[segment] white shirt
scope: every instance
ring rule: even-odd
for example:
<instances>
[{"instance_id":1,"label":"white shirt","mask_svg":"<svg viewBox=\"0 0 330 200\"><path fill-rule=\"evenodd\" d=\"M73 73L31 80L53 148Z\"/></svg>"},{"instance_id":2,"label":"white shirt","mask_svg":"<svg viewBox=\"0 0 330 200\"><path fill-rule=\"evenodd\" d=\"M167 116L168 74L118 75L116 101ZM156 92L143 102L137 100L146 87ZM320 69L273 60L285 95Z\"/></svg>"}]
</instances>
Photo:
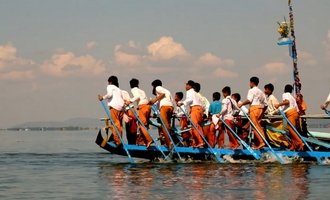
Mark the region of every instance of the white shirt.
<instances>
[{"instance_id":1,"label":"white shirt","mask_svg":"<svg viewBox=\"0 0 330 200\"><path fill-rule=\"evenodd\" d=\"M199 97L193 88L192 88L186 91L186 98L183 102L183 103L186 107L193 106L202 106L201 98Z\"/></svg>"},{"instance_id":2,"label":"white shirt","mask_svg":"<svg viewBox=\"0 0 330 200\"><path fill-rule=\"evenodd\" d=\"M275 104L278 104L278 100L277 99L274 95L270 94L272 95L268 96L267 101L268 106L267 109L267 114L272 115L276 114L279 111L277 110L279 109L275 108Z\"/></svg>"},{"instance_id":3,"label":"white shirt","mask_svg":"<svg viewBox=\"0 0 330 200\"><path fill-rule=\"evenodd\" d=\"M124 105L124 101L122 95L122 93L120 89L114 85L108 85L107 88L107 94L103 96L103 99L107 99L108 103L108 107L109 106L119 111L123 109Z\"/></svg>"},{"instance_id":4,"label":"white shirt","mask_svg":"<svg viewBox=\"0 0 330 200\"><path fill-rule=\"evenodd\" d=\"M176 116L180 117L183 116L184 116L183 110L186 114L187 113L187 109L186 109L185 105L180 105L182 106L176 106L175 110ZM177 102L180 103L182 103L182 101Z\"/></svg>"},{"instance_id":5,"label":"white shirt","mask_svg":"<svg viewBox=\"0 0 330 200\"><path fill-rule=\"evenodd\" d=\"M130 96L128 92L124 90L121 90L121 92L123 100L130 100Z\"/></svg>"},{"instance_id":6,"label":"white shirt","mask_svg":"<svg viewBox=\"0 0 330 200\"><path fill-rule=\"evenodd\" d=\"M173 107L172 99L170 91L166 89L161 86L158 86L155 88L157 96L161 94L165 94L165 96L160 100L159 101L159 108L161 108L163 106L171 106Z\"/></svg>"},{"instance_id":7,"label":"white shirt","mask_svg":"<svg viewBox=\"0 0 330 200\"><path fill-rule=\"evenodd\" d=\"M136 101L138 105L141 105L148 104L148 102L149 102L145 92L137 87L135 87L131 89L132 95L133 93L133 98L130 99L131 102L135 102Z\"/></svg>"},{"instance_id":8,"label":"white shirt","mask_svg":"<svg viewBox=\"0 0 330 200\"><path fill-rule=\"evenodd\" d=\"M267 106L266 96L265 96L264 92L259 89L259 88L255 86L256 87L251 88L248 92L247 99L251 102L251 106L257 105L260 106Z\"/></svg>"},{"instance_id":9,"label":"white shirt","mask_svg":"<svg viewBox=\"0 0 330 200\"><path fill-rule=\"evenodd\" d=\"M237 107L238 106L233 104L236 104L236 101L232 100L234 99L231 99L230 95L228 96L222 100L222 109L220 113L220 116L221 114L223 120L232 120L234 119L233 114L233 107Z\"/></svg>"},{"instance_id":10,"label":"white shirt","mask_svg":"<svg viewBox=\"0 0 330 200\"><path fill-rule=\"evenodd\" d=\"M196 93L197 95L200 99L201 105L204 111L204 114L207 115L208 115L208 112L210 104L207 98L200 94L201 93Z\"/></svg>"},{"instance_id":11,"label":"white shirt","mask_svg":"<svg viewBox=\"0 0 330 200\"><path fill-rule=\"evenodd\" d=\"M290 94L292 93L286 92L288 93L284 93L282 96L282 100L285 101L283 100L288 100L289 102L289 104L287 105L282 106L281 109L285 112L286 112L291 109L294 108L298 111L299 111L295 98Z\"/></svg>"}]
</instances>

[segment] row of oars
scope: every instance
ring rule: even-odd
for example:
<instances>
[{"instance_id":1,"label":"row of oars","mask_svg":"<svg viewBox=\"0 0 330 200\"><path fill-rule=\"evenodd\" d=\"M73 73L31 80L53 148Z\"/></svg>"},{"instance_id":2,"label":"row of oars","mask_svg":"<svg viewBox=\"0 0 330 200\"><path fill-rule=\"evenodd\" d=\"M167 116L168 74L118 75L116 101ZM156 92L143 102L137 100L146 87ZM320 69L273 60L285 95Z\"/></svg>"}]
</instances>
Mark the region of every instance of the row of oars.
<instances>
[{"instance_id":1,"label":"row of oars","mask_svg":"<svg viewBox=\"0 0 330 200\"><path fill-rule=\"evenodd\" d=\"M173 140L168 129L167 129L158 109L156 106L152 106L152 110L156 115L160 122L162 126L170 140L173 146L169 148L170 150L167 156L162 149L157 143L154 139L148 131L148 133L152 139L156 147L161 153L165 160L169 159L172 154L176 153L180 161L182 159L176 145ZM197 130L198 133L208 147L207 150L212 154L213 154L217 162L224 163L224 161L221 157L211 146L208 142L204 136L197 127L197 126L191 119L187 113L180 107L181 110L190 122L193 128ZM253 150L245 141L241 139L235 131L221 118L219 119L224 125L237 139L243 147L245 147L256 160L260 160L260 155L259 151ZM254 124L250 118L247 113L242 110L244 115L248 120L253 128L256 132L262 139L267 146L269 151L273 154L279 163L284 164L286 163L282 158L279 152L276 153L267 141L265 137L261 134ZM121 142L130 162L133 163L135 162L131 156L125 142L124 142L118 129L115 125L113 120L110 115L109 110L106 106L104 101L100 101L108 117L111 124L114 128ZM312 157L315 157L319 164L323 164L321 158L316 154L314 154L312 149L305 140L299 133L293 125L287 118L283 112L284 111L279 111L285 121L289 124L301 139L309 150ZM132 112L138 121L139 125L143 128L147 130L144 124L140 119L134 108L129 106L129 108Z\"/></svg>"}]
</instances>

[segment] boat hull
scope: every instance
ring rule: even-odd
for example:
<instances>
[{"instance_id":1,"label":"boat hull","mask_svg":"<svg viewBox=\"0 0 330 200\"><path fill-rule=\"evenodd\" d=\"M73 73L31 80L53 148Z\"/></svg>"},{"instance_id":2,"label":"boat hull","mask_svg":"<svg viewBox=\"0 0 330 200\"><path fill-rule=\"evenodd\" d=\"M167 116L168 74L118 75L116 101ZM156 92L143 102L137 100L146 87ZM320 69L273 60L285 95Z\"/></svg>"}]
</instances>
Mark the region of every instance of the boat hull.
<instances>
[{"instance_id":1,"label":"boat hull","mask_svg":"<svg viewBox=\"0 0 330 200\"><path fill-rule=\"evenodd\" d=\"M155 147L157 146L151 146L148 148L145 146L125 144L125 148L128 150L131 157L140 158L151 160L154 160L158 158L163 158L161 150L165 155L169 155L172 159L176 159L178 153L183 158L197 160L211 160L214 154L215 153L222 156L226 155L230 155L234 159L251 160L255 159L251 152L246 149L238 149L234 150L230 149L210 148L177 147L176 146L176 151L163 146ZM290 157L298 157L303 158L307 161L316 161L316 158L330 158L330 151L289 151L278 149L273 149L276 154L283 156ZM100 129L95 142L102 148L108 151L113 154L124 156L128 156L126 152L123 145L117 146L112 142L106 142L101 133ZM252 150L261 157L265 154L271 152L269 148L265 148L261 150Z\"/></svg>"}]
</instances>

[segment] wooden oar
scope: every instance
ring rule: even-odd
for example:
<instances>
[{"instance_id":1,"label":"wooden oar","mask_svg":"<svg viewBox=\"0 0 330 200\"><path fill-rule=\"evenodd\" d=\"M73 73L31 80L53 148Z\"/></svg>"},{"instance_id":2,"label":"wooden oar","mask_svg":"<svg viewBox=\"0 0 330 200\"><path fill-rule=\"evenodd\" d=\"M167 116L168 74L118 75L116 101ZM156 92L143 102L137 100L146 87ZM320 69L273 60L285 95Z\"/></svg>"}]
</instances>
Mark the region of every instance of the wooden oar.
<instances>
[{"instance_id":1,"label":"wooden oar","mask_svg":"<svg viewBox=\"0 0 330 200\"><path fill-rule=\"evenodd\" d=\"M262 139L265 143L276 158L278 162L282 163L280 164L285 164L284 160L278 155L276 153L270 145L265 138L259 131L250 118L246 112L242 109L240 109L248 120L249 120L250 123L257 133Z\"/></svg>"},{"instance_id":2,"label":"wooden oar","mask_svg":"<svg viewBox=\"0 0 330 200\"><path fill-rule=\"evenodd\" d=\"M279 111L283 118L295 132L300 138L309 150L311 152L313 152L312 148L311 148L305 140L300 134L295 127L288 119L283 111L284 110L279 110ZM323 164L323 162L321 161L319 157L314 155L314 156L317 160L319 164Z\"/></svg>"},{"instance_id":3,"label":"wooden oar","mask_svg":"<svg viewBox=\"0 0 330 200\"><path fill-rule=\"evenodd\" d=\"M110 122L114 128L118 136L119 137L125 151L127 155L130 162L133 163L135 162L131 156L128 150L126 145L123 140L120 133L113 120L111 117L109 110L106 105L104 101L101 101L101 104L106 113L108 117Z\"/></svg>"},{"instance_id":4,"label":"wooden oar","mask_svg":"<svg viewBox=\"0 0 330 200\"><path fill-rule=\"evenodd\" d=\"M219 117L219 121L220 119L221 121L230 131L240 142L251 154L252 155L253 155L256 160L259 160L260 158L259 154L256 153L245 141L241 139L238 135L224 120Z\"/></svg>"},{"instance_id":5,"label":"wooden oar","mask_svg":"<svg viewBox=\"0 0 330 200\"><path fill-rule=\"evenodd\" d=\"M129 106L128 106L130 110L131 110L135 117L138 121L141 126L146 130L148 130L146 126L144 124L139 117L136 111L133 107ZM167 159L167 157L163 151L162 151L160 147L154 139L149 132L150 131L147 131L147 132L151 138L153 142L156 146L156 147L162 154L165 160Z\"/></svg>"},{"instance_id":6,"label":"wooden oar","mask_svg":"<svg viewBox=\"0 0 330 200\"><path fill-rule=\"evenodd\" d=\"M176 148L176 146L171 136L169 131L166 126L161 116L160 117L160 112L156 106L154 105L152 106L151 107L153 111L157 116L161 123L163 127L163 128L165 131L170 140L173 145L172 151L173 150L174 150L180 160L182 159L179 153ZM164 158L167 159L167 158L168 157ZM170 150L170 147L169 148Z\"/></svg>"},{"instance_id":7,"label":"wooden oar","mask_svg":"<svg viewBox=\"0 0 330 200\"><path fill-rule=\"evenodd\" d=\"M180 105L180 108L181 110L190 122L191 124L196 130L204 141L208 146L210 148L208 148L211 153L215 156L216 160L220 163L224 163L224 160L215 152L211 146L207 141L203 135L203 133L201 133L198 129L196 125L191 119L182 107Z\"/></svg>"}]
</instances>

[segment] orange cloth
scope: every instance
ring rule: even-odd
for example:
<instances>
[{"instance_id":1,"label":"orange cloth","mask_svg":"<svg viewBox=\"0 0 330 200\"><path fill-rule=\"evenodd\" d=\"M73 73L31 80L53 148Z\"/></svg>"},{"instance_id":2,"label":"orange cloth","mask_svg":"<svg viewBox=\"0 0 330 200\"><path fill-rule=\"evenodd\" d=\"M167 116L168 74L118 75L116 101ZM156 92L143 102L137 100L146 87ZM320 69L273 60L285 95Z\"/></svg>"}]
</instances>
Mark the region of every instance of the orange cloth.
<instances>
[{"instance_id":1,"label":"orange cloth","mask_svg":"<svg viewBox=\"0 0 330 200\"><path fill-rule=\"evenodd\" d=\"M223 124L221 124L221 127L219 133L218 140L218 144L219 148L224 148L224 145L225 133L227 133L229 141L229 148L234 149L235 149L240 146L236 138L235 137L227 127ZM235 127L233 120L225 119L225 122L233 131Z\"/></svg>"},{"instance_id":2,"label":"orange cloth","mask_svg":"<svg viewBox=\"0 0 330 200\"><path fill-rule=\"evenodd\" d=\"M202 144L204 143L201 137L200 133L203 134L203 130L200 124L202 121L203 110L201 106L192 106L190 111L191 117L192 122L194 123L197 129L196 131L195 127L192 127L192 135L194 140L194 144L197 145Z\"/></svg>"},{"instance_id":3,"label":"orange cloth","mask_svg":"<svg viewBox=\"0 0 330 200\"><path fill-rule=\"evenodd\" d=\"M145 145L147 145L152 142L152 139L148 132L143 126L144 125L146 127L148 126L151 109L151 106L146 104L142 104L144 105L140 105L138 108L139 113L138 114L140 119L143 124L143 125L139 124L139 128L143 138Z\"/></svg>"},{"instance_id":4,"label":"orange cloth","mask_svg":"<svg viewBox=\"0 0 330 200\"><path fill-rule=\"evenodd\" d=\"M215 123L211 123L209 126L209 131L207 135L207 140L210 145L210 146L214 148L216 143L215 140L216 142L216 132L217 130L214 124Z\"/></svg>"},{"instance_id":5,"label":"orange cloth","mask_svg":"<svg viewBox=\"0 0 330 200\"><path fill-rule=\"evenodd\" d=\"M302 146L303 145L303 141L301 139L298 135L290 125L288 125L289 134L290 134L292 141L293 144L295 148L298 148ZM291 108L293 109L288 110L285 114L288 119L294 127L296 127L299 117L299 115L296 109L295 108Z\"/></svg>"},{"instance_id":6,"label":"orange cloth","mask_svg":"<svg viewBox=\"0 0 330 200\"><path fill-rule=\"evenodd\" d=\"M165 127L169 132L170 130L170 124L173 112L173 110L174 110L172 106L162 106L160 109L160 115L165 125ZM167 133L163 126L161 129L161 133L162 132L165 139L165 145L168 147L172 146L171 145L171 141L169 137L170 137Z\"/></svg>"},{"instance_id":7,"label":"orange cloth","mask_svg":"<svg viewBox=\"0 0 330 200\"><path fill-rule=\"evenodd\" d=\"M188 146L191 146L192 145L190 139L191 139L191 135L190 131L185 131L181 133L182 138L185 143L186 141L186 145ZM188 120L186 116L182 116L180 119L179 123L181 130L184 130L188 128Z\"/></svg>"},{"instance_id":8,"label":"orange cloth","mask_svg":"<svg viewBox=\"0 0 330 200\"><path fill-rule=\"evenodd\" d=\"M265 134L263 129L260 123L262 118L263 113L263 107L259 106L250 106L249 112L250 118L253 124L254 124L258 131L254 130L255 142L255 146L259 146L264 145L264 142L262 138L259 134L260 133L265 139Z\"/></svg>"},{"instance_id":9,"label":"orange cloth","mask_svg":"<svg viewBox=\"0 0 330 200\"><path fill-rule=\"evenodd\" d=\"M121 144L121 141L119 137L122 137L122 126L123 112L121 111L119 111L111 107L110 108L110 114L116 128L113 126L110 127L113 134L114 143L117 145ZM120 136L118 135L117 131L119 132Z\"/></svg>"},{"instance_id":10,"label":"orange cloth","mask_svg":"<svg viewBox=\"0 0 330 200\"><path fill-rule=\"evenodd\" d=\"M126 130L126 139L127 137L128 144L137 144L137 126L136 122L137 120L131 110L128 110L126 113L126 114L130 119L126 124L125 122Z\"/></svg>"}]
</instances>

